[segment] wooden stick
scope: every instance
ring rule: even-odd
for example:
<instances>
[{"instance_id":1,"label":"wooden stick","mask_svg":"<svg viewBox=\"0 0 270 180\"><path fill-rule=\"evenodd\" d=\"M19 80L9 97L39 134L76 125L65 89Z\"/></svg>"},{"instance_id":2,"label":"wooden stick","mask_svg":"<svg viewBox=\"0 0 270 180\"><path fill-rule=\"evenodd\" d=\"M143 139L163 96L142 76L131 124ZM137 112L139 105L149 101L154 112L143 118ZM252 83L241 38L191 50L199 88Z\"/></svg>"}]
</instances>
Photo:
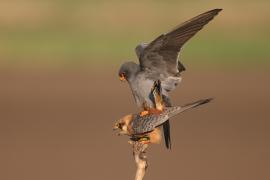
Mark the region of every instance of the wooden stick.
<instances>
[{"instance_id":1,"label":"wooden stick","mask_svg":"<svg viewBox=\"0 0 270 180\"><path fill-rule=\"evenodd\" d=\"M136 141L132 141L131 143L133 147L133 154L136 165L137 165L137 169L136 173L135 180L143 180L143 178L145 174L147 167L148 167L147 160L146 152L145 152L148 146L148 145L141 142Z\"/></svg>"}]
</instances>

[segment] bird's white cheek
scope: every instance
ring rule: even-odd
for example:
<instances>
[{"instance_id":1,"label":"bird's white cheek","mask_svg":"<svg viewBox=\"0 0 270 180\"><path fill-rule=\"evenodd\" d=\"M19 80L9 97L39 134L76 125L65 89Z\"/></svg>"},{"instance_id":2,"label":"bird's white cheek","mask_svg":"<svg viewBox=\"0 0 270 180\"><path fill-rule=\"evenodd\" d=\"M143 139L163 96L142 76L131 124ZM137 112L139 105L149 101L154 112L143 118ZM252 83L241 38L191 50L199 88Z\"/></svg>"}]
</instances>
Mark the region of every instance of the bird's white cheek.
<instances>
[{"instance_id":1,"label":"bird's white cheek","mask_svg":"<svg viewBox=\"0 0 270 180\"><path fill-rule=\"evenodd\" d=\"M122 129L124 132L127 132L127 126L123 126Z\"/></svg>"}]
</instances>

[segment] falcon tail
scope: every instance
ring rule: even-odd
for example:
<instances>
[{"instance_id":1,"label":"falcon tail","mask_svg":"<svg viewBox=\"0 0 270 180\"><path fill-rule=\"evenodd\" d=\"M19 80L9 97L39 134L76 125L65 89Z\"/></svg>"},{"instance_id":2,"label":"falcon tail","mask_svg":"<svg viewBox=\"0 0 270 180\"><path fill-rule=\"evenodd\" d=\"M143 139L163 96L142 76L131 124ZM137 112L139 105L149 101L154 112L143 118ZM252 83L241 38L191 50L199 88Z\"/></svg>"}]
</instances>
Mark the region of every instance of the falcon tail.
<instances>
[{"instance_id":1,"label":"falcon tail","mask_svg":"<svg viewBox=\"0 0 270 180\"><path fill-rule=\"evenodd\" d=\"M199 100L195 102L187 104L181 107L177 106L179 107L172 107L169 109L168 110L168 116L171 117L176 116L176 115L192 108L195 108L204 104L206 104L213 100L213 98L207 98L209 99L205 99Z\"/></svg>"}]
</instances>

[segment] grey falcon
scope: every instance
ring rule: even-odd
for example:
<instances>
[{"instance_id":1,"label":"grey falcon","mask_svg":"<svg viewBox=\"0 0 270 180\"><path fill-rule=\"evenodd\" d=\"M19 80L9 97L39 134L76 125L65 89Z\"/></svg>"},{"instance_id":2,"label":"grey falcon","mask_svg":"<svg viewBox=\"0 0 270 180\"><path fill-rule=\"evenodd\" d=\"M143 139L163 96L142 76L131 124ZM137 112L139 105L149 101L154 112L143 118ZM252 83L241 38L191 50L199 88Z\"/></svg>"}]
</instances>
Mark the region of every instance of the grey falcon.
<instances>
[{"instance_id":1,"label":"grey falcon","mask_svg":"<svg viewBox=\"0 0 270 180\"><path fill-rule=\"evenodd\" d=\"M150 43L143 43L138 45L135 49L136 54L139 60L139 64L132 62L126 62L120 66L119 73L118 73L120 80L125 80L128 82L137 105L145 110L146 113L142 113L142 115L146 115L148 110L156 107L150 95L151 89L153 84L156 80L160 80L162 85L162 89L164 89L162 96L166 107L171 107L172 105L168 93L175 89L181 80L181 74L185 69L184 65L177 59L183 46L183 45L199 31L219 13L223 9L213 9L197 16L181 24L168 33L162 34ZM166 147L169 149L171 148L170 127L169 121L165 121L163 125L163 130Z\"/></svg>"}]
</instances>

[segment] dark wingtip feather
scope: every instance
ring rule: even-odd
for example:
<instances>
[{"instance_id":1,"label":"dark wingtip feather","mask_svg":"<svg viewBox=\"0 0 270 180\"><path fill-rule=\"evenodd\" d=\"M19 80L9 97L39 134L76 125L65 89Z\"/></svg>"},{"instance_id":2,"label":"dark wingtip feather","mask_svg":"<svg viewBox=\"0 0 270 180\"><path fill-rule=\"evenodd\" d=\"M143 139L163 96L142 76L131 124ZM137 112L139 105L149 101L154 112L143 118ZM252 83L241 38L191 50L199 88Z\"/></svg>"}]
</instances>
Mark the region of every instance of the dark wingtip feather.
<instances>
[{"instance_id":1,"label":"dark wingtip feather","mask_svg":"<svg viewBox=\"0 0 270 180\"><path fill-rule=\"evenodd\" d=\"M170 125L169 120L167 121L163 124L163 129L165 144L166 147L169 151L171 148L171 144L170 129Z\"/></svg>"},{"instance_id":2,"label":"dark wingtip feather","mask_svg":"<svg viewBox=\"0 0 270 180\"><path fill-rule=\"evenodd\" d=\"M218 8L214 9L213 9L207 12L208 13L212 13L217 14L224 9Z\"/></svg>"},{"instance_id":3,"label":"dark wingtip feather","mask_svg":"<svg viewBox=\"0 0 270 180\"><path fill-rule=\"evenodd\" d=\"M214 98L208 98L206 99L200 100L196 102L196 105L191 108L194 108L204 104L211 102L213 99Z\"/></svg>"},{"instance_id":4,"label":"dark wingtip feather","mask_svg":"<svg viewBox=\"0 0 270 180\"><path fill-rule=\"evenodd\" d=\"M213 98L209 98L207 99L201 100L200 104L204 104L208 103L213 100Z\"/></svg>"},{"instance_id":5,"label":"dark wingtip feather","mask_svg":"<svg viewBox=\"0 0 270 180\"><path fill-rule=\"evenodd\" d=\"M221 8L217 8L216 11L220 12L220 11L224 10Z\"/></svg>"},{"instance_id":6,"label":"dark wingtip feather","mask_svg":"<svg viewBox=\"0 0 270 180\"><path fill-rule=\"evenodd\" d=\"M214 98L206 98L208 99L204 99L191 103L187 104L182 107L184 107L193 106L189 108L194 108L207 103L211 102L213 99Z\"/></svg>"},{"instance_id":7,"label":"dark wingtip feather","mask_svg":"<svg viewBox=\"0 0 270 180\"><path fill-rule=\"evenodd\" d=\"M218 8L211 10L214 11L219 12L223 10L222 8Z\"/></svg>"}]
</instances>

